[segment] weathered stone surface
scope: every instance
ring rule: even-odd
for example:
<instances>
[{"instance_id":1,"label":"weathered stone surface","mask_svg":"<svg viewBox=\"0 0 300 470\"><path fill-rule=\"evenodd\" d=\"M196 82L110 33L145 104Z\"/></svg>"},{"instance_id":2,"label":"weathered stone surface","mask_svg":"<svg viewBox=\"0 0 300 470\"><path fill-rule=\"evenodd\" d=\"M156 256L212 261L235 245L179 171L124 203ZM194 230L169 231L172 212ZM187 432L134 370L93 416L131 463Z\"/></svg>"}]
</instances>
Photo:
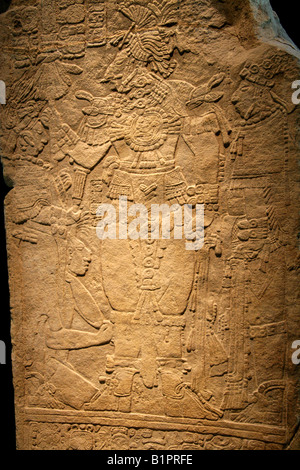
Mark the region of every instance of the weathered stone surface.
<instances>
[{"instance_id":1,"label":"weathered stone surface","mask_svg":"<svg viewBox=\"0 0 300 470\"><path fill-rule=\"evenodd\" d=\"M267 1L129 0L47 0L15 1L1 17L1 60L8 101L1 106L1 151L5 181L11 188L5 203L10 292L17 441L19 449L99 449L280 449L297 447L294 437L299 417L299 373L292 359L294 341L299 340L299 312L297 304L298 153L297 106L292 100L292 84L299 76L299 52L286 36ZM148 239L99 239L95 230L102 218L96 208L105 203L117 209L126 196L129 210L142 203L149 211L151 204L204 205L204 245L196 250L187 250L186 240L172 237L177 226L173 225L170 239L153 239L147 225Z\"/></svg>"}]
</instances>

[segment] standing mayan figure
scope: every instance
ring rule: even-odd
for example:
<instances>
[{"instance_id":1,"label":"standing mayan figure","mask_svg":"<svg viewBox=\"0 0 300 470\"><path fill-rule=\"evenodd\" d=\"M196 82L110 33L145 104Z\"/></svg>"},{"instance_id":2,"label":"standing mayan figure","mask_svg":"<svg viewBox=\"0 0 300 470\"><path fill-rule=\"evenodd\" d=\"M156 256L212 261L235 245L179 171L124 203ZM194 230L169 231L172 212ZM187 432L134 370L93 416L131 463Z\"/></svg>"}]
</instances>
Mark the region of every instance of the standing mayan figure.
<instances>
[{"instance_id":1,"label":"standing mayan figure","mask_svg":"<svg viewBox=\"0 0 300 470\"><path fill-rule=\"evenodd\" d=\"M297 422L297 371L292 359L292 344L297 339L296 282L297 260L297 111L292 99L292 84L297 78L299 53L283 32L267 3L248 1L236 12L234 1L157 0L104 0L31 0L27 6L16 0L1 17L4 72L7 89L7 105L1 105L1 151L5 181L10 187L5 206L12 318L13 361L18 449L175 449L284 449L293 438ZM200 207L205 208L202 227L203 243L196 244L193 217L187 230L185 217ZM270 16L269 30L263 31L257 18L260 12ZM164 210L169 214L169 231L163 232ZM159 228L152 225L155 210Z\"/></svg>"}]
</instances>

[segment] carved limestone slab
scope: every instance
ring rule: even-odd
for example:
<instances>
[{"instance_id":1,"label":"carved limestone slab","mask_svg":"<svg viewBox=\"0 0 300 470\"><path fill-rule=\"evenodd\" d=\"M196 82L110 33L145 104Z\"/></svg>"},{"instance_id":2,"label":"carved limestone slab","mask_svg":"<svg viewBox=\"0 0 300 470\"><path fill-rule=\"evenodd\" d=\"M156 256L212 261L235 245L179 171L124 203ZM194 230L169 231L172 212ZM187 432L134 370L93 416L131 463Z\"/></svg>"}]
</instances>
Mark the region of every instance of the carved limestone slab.
<instances>
[{"instance_id":1,"label":"carved limestone slab","mask_svg":"<svg viewBox=\"0 0 300 470\"><path fill-rule=\"evenodd\" d=\"M280 26L267 1L168 0L33 0L26 2L15 0L0 18L2 77L6 87L6 104L1 104L1 152L5 182L11 188L5 200L5 210L10 292L14 383L18 449L57 450L119 450L284 449L291 442L299 420L299 370L293 345L300 337L297 297L298 239L298 110L294 83L299 77L299 53ZM193 225L201 222L199 239Z\"/></svg>"}]
</instances>

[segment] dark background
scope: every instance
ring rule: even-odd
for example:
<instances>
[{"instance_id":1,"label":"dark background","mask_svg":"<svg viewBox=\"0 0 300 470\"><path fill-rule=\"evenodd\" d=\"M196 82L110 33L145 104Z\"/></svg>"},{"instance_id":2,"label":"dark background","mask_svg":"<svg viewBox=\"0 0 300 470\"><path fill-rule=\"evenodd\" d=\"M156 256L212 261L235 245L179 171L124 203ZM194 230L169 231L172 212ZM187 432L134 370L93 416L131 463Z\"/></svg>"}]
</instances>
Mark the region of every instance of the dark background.
<instances>
[{"instance_id":1,"label":"dark background","mask_svg":"<svg viewBox=\"0 0 300 470\"><path fill-rule=\"evenodd\" d=\"M6 343L7 359L6 365L0 365L0 450L15 451L15 435L14 414L13 397L12 376L11 361L10 356L11 352L10 339L10 323L7 264L6 253L4 224L3 203L7 190L0 171L0 274L1 278L0 315L0 339ZM270 3L278 15L282 25L295 44L300 47L299 35L300 23L299 8L293 0L271 0ZM10 0L0 0L0 13L4 12L10 4ZM1 78L1 63L0 65L0 80ZM27 2L24 0L24 6Z\"/></svg>"},{"instance_id":2,"label":"dark background","mask_svg":"<svg viewBox=\"0 0 300 470\"><path fill-rule=\"evenodd\" d=\"M299 49L300 47L300 39L299 35L300 25L299 2L291 0L270 0L270 3L273 9L277 14L280 20L281 24L286 31L289 36Z\"/></svg>"}]
</instances>

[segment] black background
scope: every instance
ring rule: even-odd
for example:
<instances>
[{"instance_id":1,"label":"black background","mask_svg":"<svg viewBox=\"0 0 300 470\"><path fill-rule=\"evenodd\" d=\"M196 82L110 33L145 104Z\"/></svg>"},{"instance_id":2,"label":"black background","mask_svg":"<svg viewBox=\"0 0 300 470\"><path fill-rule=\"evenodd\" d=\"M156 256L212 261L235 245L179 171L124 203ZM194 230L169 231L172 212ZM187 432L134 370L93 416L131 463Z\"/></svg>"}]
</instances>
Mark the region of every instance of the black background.
<instances>
[{"instance_id":1,"label":"black background","mask_svg":"<svg viewBox=\"0 0 300 470\"><path fill-rule=\"evenodd\" d=\"M0 274L1 278L0 315L0 339L6 343L7 357L7 361L6 365L0 365L0 448L1 456L3 456L3 451L12 453L15 449L15 434L14 413L13 398L12 375L11 361L10 356L11 352L10 339L10 323L7 264L6 253L3 206L3 200L8 190L0 173ZM300 20L299 9L296 2L289 0L271 0L270 3L278 15L282 25L295 44L300 48L299 33ZM0 0L0 13L5 11L10 4L10 0ZM0 65L0 80L1 78L1 63ZM24 6L28 3L24 0ZM3 459L1 464L4 465Z\"/></svg>"}]
</instances>

